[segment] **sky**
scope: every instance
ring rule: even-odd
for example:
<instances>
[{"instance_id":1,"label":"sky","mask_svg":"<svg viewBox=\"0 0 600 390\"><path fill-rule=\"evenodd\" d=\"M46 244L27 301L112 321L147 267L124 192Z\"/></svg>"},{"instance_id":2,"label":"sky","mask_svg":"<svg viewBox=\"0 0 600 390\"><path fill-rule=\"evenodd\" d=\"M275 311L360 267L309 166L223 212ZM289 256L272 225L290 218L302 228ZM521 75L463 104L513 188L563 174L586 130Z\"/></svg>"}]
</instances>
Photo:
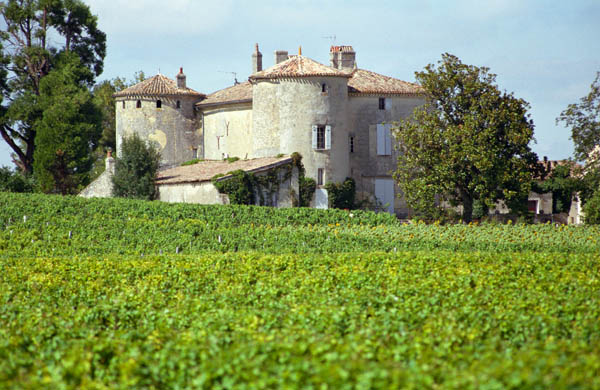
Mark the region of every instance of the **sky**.
<instances>
[{"instance_id":1,"label":"sky","mask_svg":"<svg viewBox=\"0 0 600 390\"><path fill-rule=\"evenodd\" d=\"M324 64L329 64L329 45L350 45L354 47L358 67L408 81L415 81L414 73L441 60L441 53L450 53L459 57L463 63L487 67L496 74L499 87L530 103L530 117L534 120L536 141L531 148L540 156L555 160L569 158L574 153L569 130L554 122L562 110L589 93L591 84L600 68L600 0L389 0L370 1L256 0L252 1L228 0L83 0L98 17L100 29L107 34L107 54L99 81L119 77L130 79L141 69L148 77L160 73L174 78L180 67L184 68L188 86L202 93L209 93L233 85L234 77L243 82L251 73L251 55L257 42L263 55L263 68L272 67L274 50L287 50L294 55L302 45L302 54ZM0 165L12 165L8 146L0 140Z\"/></svg>"}]
</instances>

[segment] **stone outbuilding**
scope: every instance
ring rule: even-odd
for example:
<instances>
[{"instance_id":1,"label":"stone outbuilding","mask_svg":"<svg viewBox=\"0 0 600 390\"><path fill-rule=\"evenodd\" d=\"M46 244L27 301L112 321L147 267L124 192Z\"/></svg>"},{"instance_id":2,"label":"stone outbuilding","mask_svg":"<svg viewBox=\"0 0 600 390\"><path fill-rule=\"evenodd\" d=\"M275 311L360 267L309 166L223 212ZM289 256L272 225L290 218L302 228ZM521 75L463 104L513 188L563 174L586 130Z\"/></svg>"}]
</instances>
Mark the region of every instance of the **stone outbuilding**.
<instances>
[{"instance_id":1,"label":"stone outbuilding","mask_svg":"<svg viewBox=\"0 0 600 390\"><path fill-rule=\"evenodd\" d=\"M293 159L287 155L282 157L268 157L246 160L229 161L225 160L202 161L195 164L177 167L161 171L156 180L159 194L158 199L167 202L174 202L208 204L230 204L229 195L220 193L213 183L213 178L219 175L218 181L231 179L231 173L239 170L258 176L264 176L270 174L274 181L267 186L254 189L254 204L276 207L292 207L298 203L298 169L293 163Z\"/></svg>"}]
</instances>

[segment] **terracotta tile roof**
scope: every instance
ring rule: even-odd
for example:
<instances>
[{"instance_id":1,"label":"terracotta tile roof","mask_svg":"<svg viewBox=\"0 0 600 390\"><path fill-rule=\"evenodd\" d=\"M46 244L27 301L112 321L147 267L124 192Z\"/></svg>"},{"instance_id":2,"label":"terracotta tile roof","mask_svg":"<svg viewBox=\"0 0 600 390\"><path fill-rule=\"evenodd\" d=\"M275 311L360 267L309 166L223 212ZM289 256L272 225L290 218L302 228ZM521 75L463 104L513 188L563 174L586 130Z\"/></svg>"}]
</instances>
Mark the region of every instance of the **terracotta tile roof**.
<instances>
[{"instance_id":1,"label":"terracotta tile roof","mask_svg":"<svg viewBox=\"0 0 600 390\"><path fill-rule=\"evenodd\" d=\"M206 99L196 104L199 106L205 106L223 104L239 103L252 101L252 84L248 81L241 83L209 94Z\"/></svg>"},{"instance_id":2,"label":"terracotta tile roof","mask_svg":"<svg viewBox=\"0 0 600 390\"><path fill-rule=\"evenodd\" d=\"M363 69L355 69L352 73L352 75L348 82L348 90L349 94L419 94L424 92L419 85L379 74Z\"/></svg>"},{"instance_id":3,"label":"terracotta tile roof","mask_svg":"<svg viewBox=\"0 0 600 390\"><path fill-rule=\"evenodd\" d=\"M250 80L263 79L285 78L288 77L294 78L301 77L324 76L350 77L350 72L341 71L319 63L307 57L300 55L295 55L282 62L262 71L254 74L249 77Z\"/></svg>"},{"instance_id":4,"label":"terracotta tile roof","mask_svg":"<svg viewBox=\"0 0 600 390\"><path fill-rule=\"evenodd\" d=\"M203 161L193 165L182 166L160 171L156 180L156 185L167 184L174 184L210 181L215 175L220 174L228 175L227 173L240 169L249 172L259 172L267 170L280 165L289 163L293 160L288 156L282 157L269 157L245 160L240 160L230 163L228 161L216 160Z\"/></svg>"},{"instance_id":5,"label":"terracotta tile roof","mask_svg":"<svg viewBox=\"0 0 600 390\"><path fill-rule=\"evenodd\" d=\"M197 96L201 97L205 95L189 88L178 88L176 82L163 75L158 74L139 83L114 94L114 97L148 96L169 96L178 95Z\"/></svg>"}]
</instances>

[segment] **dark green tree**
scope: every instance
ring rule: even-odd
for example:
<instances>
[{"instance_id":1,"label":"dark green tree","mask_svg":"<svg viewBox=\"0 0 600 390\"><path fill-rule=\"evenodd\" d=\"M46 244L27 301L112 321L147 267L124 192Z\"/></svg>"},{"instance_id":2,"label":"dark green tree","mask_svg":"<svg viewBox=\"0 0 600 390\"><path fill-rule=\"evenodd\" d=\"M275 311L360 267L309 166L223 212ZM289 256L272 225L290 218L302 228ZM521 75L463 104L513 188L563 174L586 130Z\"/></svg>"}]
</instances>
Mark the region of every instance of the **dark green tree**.
<instances>
[{"instance_id":1,"label":"dark green tree","mask_svg":"<svg viewBox=\"0 0 600 390\"><path fill-rule=\"evenodd\" d=\"M575 150L574 154L576 159L580 161L586 160L595 147L600 145L600 72L598 72L594 81L591 86L591 90L588 95L580 99L580 103L569 104L556 120L557 123L562 122L567 126L571 128L571 138L574 142Z\"/></svg>"},{"instance_id":2,"label":"dark green tree","mask_svg":"<svg viewBox=\"0 0 600 390\"><path fill-rule=\"evenodd\" d=\"M71 53L62 53L59 63L40 83L39 106L43 114L35 123L36 131L34 161L34 173L42 191L66 194L75 193L80 187L89 183L89 172L93 163L92 151L97 145L101 132L101 113L93 103L92 96L84 81L89 76L89 70L81 65L79 57Z\"/></svg>"},{"instance_id":3,"label":"dark green tree","mask_svg":"<svg viewBox=\"0 0 600 390\"><path fill-rule=\"evenodd\" d=\"M554 167L547 177L539 183L534 184L533 190L539 193L552 193L553 213L568 213L571 207L572 199L575 194L582 188L582 183L581 178L577 177L576 172L578 171L576 165L571 162L565 162Z\"/></svg>"},{"instance_id":4,"label":"dark green tree","mask_svg":"<svg viewBox=\"0 0 600 390\"><path fill-rule=\"evenodd\" d=\"M86 75L85 84L91 88L95 76L100 74L106 50L106 38L104 33L97 29L97 18L91 14L89 7L79 0L9 0L0 2L0 13L4 21L0 34L3 42L2 52L0 58L7 58L5 62L0 61L0 72L8 70L11 81L0 86L5 99L0 110L0 134L14 152L13 161L23 172L32 173L33 166L37 124L44 114L39 97L42 81L58 65L63 54L72 54L78 57L82 65L90 70Z\"/></svg>"},{"instance_id":5,"label":"dark green tree","mask_svg":"<svg viewBox=\"0 0 600 390\"><path fill-rule=\"evenodd\" d=\"M463 221L471 222L474 202L478 200L491 207L499 199L522 202L527 197L537 164L537 155L528 147L533 139L534 126L527 112L528 103L500 90L495 83L495 75L489 72L488 68L463 64L457 57L444 53L437 67L431 63L421 72L416 72L416 77L423 89L425 104L417 108L409 119L396 124L394 134L399 151L398 168L394 175L406 198L408 205L417 211L426 214L434 214L444 202L463 206Z\"/></svg>"},{"instance_id":6,"label":"dark green tree","mask_svg":"<svg viewBox=\"0 0 600 390\"><path fill-rule=\"evenodd\" d=\"M156 198L156 189L154 183L158 169L160 160L160 153L154 145L144 142L135 132L132 136L124 138L122 142L121 156L116 159L115 169L115 173L113 177L113 195L119 197L143 199L151 200Z\"/></svg>"}]
</instances>

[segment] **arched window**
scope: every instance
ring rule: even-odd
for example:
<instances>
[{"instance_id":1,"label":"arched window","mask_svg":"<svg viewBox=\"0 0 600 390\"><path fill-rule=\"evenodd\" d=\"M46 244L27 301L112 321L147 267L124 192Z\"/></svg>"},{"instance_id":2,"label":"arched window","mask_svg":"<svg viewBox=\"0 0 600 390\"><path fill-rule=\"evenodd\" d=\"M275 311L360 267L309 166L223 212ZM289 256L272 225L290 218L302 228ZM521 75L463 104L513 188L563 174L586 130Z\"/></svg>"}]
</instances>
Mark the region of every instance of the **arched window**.
<instances>
[{"instance_id":1,"label":"arched window","mask_svg":"<svg viewBox=\"0 0 600 390\"><path fill-rule=\"evenodd\" d=\"M125 101L122 101L122 108L125 109L126 108L126 104Z\"/></svg>"},{"instance_id":2,"label":"arched window","mask_svg":"<svg viewBox=\"0 0 600 390\"><path fill-rule=\"evenodd\" d=\"M142 106L141 100L138 100L136 104L136 108L141 108Z\"/></svg>"},{"instance_id":3,"label":"arched window","mask_svg":"<svg viewBox=\"0 0 600 390\"><path fill-rule=\"evenodd\" d=\"M161 108L162 106L162 102L161 100L157 100L156 103L156 108Z\"/></svg>"},{"instance_id":4,"label":"arched window","mask_svg":"<svg viewBox=\"0 0 600 390\"><path fill-rule=\"evenodd\" d=\"M181 108L181 103L178 99L176 102L176 108L179 109Z\"/></svg>"}]
</instances>

